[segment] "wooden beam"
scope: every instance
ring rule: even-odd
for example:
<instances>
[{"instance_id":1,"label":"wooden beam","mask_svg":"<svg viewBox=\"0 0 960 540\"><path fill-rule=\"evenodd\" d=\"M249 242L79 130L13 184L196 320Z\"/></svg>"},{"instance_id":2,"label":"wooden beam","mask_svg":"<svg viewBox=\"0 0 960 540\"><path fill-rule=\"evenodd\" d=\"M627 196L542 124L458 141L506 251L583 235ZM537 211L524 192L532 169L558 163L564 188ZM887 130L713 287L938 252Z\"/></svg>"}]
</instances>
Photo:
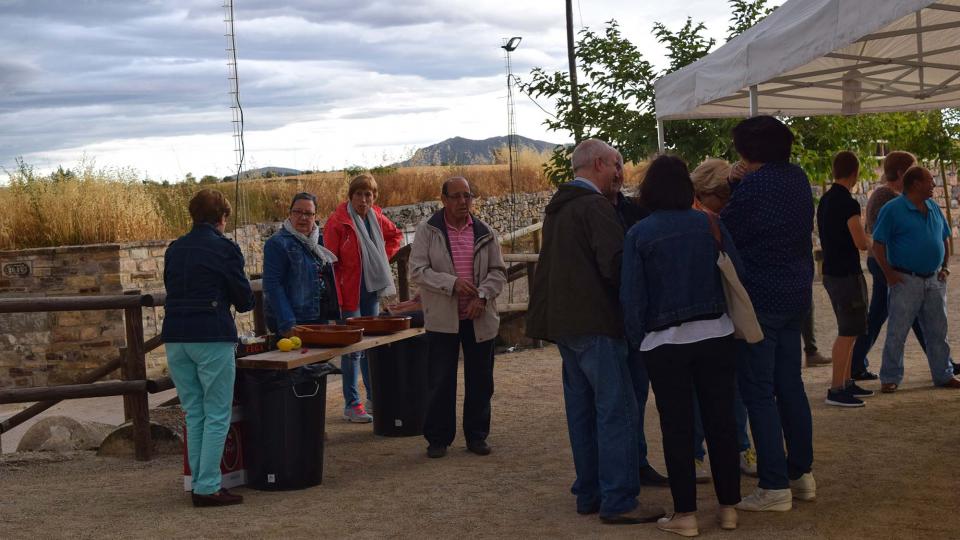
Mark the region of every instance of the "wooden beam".
<instances>
[{"instance_id":1,"label":"wooden beam","mask_svg":"<svg viewBox=\"0 0 960 540\"><path fill-rule=\"evenodd\" d=\"M61 401L59 398L53 400L41 401L13 415L0 423L0 433L6 432L55 405ZM118 357L111 360L106 364L80 375L77 379L77 384L87 384L92 383L120 368L122 364L122 359Z\"/></svg>"},{"instance_id":2,"label":"wooden beam","mask_svg":"<svg viewBox=\"0 0 960 540\"><path fill-rule=\"evenodd\" d=\"M542 222L535 222L533 224L504 235L500 237L499 242L502 245L506 244L515 240L533 233L542 229L543 226Z\"/></svg>"},{"instance_id":3,"label":"wooden beam","mask_svg":"<svg viewBox=\"0 0 960 540\"><path fill-rule=\"evenodd\" d=\"M539 258L539 253L508 253L503 255L504 262L513 262L534 263L538 262Z\"/></svg>"},{"instance_id":4,"label":"wooden beam","mask_svg":"<svg viewBox=\"0 0 960 540\"><path fill-rule=\"evenodd\" d=\"M44 401L111 396L147 392L147 380L138 381L112 381L90 384L80 384L45 387L6 389L0 390L0 404Z\"/></svg>"},{"instance_id":5,"label":"wooden beam","mask_svg":"<svg viewBox=\"0 0 960 540\"><path fill-rule=\"evenodd\" d=\"M144 385L141 392L128 395L124 403L128 405L133 427L135 458L140 461L148 461L151 457L152 445L150 428L148 396L146 390L146 374L142 320L142 309L140 305L126 308L124 314L126 333L126 352L125 356L126 364L125 375L129 380L142 381Z\"/></svg>"},{"instance_id":6,"label":"wooden beam","mask_svg":"<svg viewBox=\"0 0 960 540\"><path fill-rule=\"evenodd\" d=\"M141 305L141 297L137 295L105 295L101 296L42 297L29 297L0 299L0 313L17 313L42 312L103 310L120 309Z\"/></svg>"},{"instance_id":7,"label":"wooden beam","mask_svg":"<svg viewBox=\"0 0 960 540\"><path fill-rule=\"evenodd\" d=\"M147 380L146 389L150 394L162 392L171 389L175 387L171 377L163 377L153 380Z\"/></svg>"}]
</instances>

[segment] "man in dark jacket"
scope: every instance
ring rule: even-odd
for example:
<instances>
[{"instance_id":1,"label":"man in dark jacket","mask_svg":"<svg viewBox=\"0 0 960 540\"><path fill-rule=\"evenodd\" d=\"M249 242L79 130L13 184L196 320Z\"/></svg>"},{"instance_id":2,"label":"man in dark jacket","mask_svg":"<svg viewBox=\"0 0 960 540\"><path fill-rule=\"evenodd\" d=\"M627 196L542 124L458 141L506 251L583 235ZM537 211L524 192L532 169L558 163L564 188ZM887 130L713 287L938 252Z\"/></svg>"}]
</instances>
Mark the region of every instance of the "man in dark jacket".
<instances>
[{"instance_id":1,"label":"man in dark jacket","mask_svg":"<svg viewBox=\"0 0 960 540\"><path fill-rule=\"evenodd\" d=\"M622 182L622 160L617 151L601 140L591 139L579 144L572 154L573 181L560 187L546 208L543 231L543 245L530 299L527 320L527 336L557 342L563 362L563 384L568 427L577 478L571 490L577 496L577 512L583 514L598 512L604 523L637 523L654 521L665 514L661 509L638 504L639 480L637 417L638 411L627 361L627 350L618 295L624 231L616 212L604 195L615 182Z\"/></svg>"}]
</instances>

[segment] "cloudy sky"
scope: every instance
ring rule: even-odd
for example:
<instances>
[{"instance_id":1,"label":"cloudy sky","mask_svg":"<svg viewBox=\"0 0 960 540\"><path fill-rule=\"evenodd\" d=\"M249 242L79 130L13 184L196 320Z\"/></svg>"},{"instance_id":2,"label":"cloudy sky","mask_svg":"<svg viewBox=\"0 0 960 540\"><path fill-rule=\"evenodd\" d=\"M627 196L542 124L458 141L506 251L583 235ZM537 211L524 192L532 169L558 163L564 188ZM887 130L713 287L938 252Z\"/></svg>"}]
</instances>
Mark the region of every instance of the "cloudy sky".
<instances>
[{"instance_id":1,"label":"cloudy sky","mask_svg":"<svg viewBox=\"0 0 960 540\"><path fill-rule=\"evenodd\" d=\"M566 70L565 16L563 0L234 0L241 105L244 110L248 168L272 165L314 170L389 163L408 157L415 149L455 136L479 139L506 134L506 91L502 39L522 35L523 41L513 56L514 72L523 79L533 66ZM190 171L194 176L231 174L235 169L222 0L0 0L0 166L11 171L18 155L41 171L73 166L85 158L103 167L132 167L151 179L177 181ZM726 0L650 1L574 0L574 24L600 30L608 19L616 18L625 34L657 65L663 65L662 48L650 35L655 20L677 29L689 15L708 24L709 34L722 42L730 15ZM569 134L546 132L541 124L546 115L523 96L517 96L517 129L521 135L556 142L569 141Z\"/></svg>"}]
</instances>

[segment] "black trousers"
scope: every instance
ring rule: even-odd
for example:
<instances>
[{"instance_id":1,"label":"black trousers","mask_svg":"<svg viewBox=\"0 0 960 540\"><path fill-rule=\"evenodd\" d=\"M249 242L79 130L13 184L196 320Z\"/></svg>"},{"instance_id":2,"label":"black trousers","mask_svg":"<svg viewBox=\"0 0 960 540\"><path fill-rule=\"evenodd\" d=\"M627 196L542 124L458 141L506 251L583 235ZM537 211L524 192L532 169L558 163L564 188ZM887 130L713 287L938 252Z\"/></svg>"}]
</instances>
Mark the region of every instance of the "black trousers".
<instances>
[{"instance_id":1,"label":"black trousers","mask_svg":"<svg viewBox=\"0 0 960 540\"><path fill-rule=\"evenodd\" d=\"M461 320L458 334L427 331L429 363L429 403L423 431L429 445L450 446L456 435L456 404L458 359L461 346L464 354L464 382L465 390L463 412L463 431L467 443L484 441L490 432L491 408L490 404L494 389L493 373L494 361L494 339L476 343L473 320Z\"/></svg>"},{"instance_id":2,"label":"black trousers","mask_svg":"<svg viewBox=\"0 0 960 540\"><path fill-rule=\"evenodd\" d=\"M696 483L694 462L693 405L691 395L695 392L699 402L705 436L707 442L715 491L720 505L734 505L740 501L740 478L737 430L734 414L734 400L736 368L736 351L734 337L728 336L682 345L662 345L650 351L642 353L655 395L663 437L663 447L675 512L692 512L696 510Z\"/></svg>"}]
</instances>

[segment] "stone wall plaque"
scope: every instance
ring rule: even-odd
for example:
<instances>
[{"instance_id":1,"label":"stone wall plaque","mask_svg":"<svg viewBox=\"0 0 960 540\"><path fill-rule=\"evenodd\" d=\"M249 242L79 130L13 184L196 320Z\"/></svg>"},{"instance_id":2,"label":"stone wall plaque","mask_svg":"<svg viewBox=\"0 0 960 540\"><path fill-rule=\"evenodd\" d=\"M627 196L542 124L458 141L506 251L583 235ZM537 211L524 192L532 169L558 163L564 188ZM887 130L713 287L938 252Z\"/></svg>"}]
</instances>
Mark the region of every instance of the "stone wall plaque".
<instances>
[{"instance_id":1,"label":"stone wall plaque","mask_svg":"<svg viewBox=\"0 0 960 540\"><path fill-rule=\"evenodd\" d=\"M9 278L20 277L28 277L32 272L32 264L28 261L23 261L19 262L2 263L2 275Z\"/></svg>"}]
</instances>

